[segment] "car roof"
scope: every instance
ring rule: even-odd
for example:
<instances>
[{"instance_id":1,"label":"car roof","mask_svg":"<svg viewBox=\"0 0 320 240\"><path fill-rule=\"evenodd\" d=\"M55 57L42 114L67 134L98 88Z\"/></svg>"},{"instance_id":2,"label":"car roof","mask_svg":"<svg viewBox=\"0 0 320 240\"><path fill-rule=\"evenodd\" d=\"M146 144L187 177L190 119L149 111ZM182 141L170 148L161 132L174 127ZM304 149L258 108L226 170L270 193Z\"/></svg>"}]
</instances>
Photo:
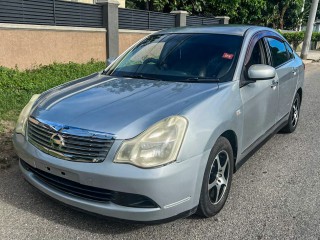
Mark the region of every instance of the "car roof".
<instances>
[{"instance_id":1,"label":"car roof","mask_svg":"<svg viewBox=\"0 0 320 240\"><path fill-rule=\"evenodd\" d=\"M275 32L273 31L275 30L268 28L259 26L243 25L231 25L227 24L229 25L208 25L196 26L192 26L173 28L168 29L157 32L162 34L169 33L203 33L220 34L235 35L240 36L244 36L248 29L256 31L261 30L267 30Z\"/></svg>"}]
</instances>

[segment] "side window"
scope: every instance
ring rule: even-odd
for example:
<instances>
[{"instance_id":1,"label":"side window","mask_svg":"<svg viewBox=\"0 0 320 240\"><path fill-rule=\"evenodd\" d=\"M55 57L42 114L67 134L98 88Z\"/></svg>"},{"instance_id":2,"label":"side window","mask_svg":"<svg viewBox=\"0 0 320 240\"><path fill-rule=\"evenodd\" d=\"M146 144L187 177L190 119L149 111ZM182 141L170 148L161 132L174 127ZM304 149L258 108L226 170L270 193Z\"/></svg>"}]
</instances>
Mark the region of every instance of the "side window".
<instances>
[{"instance_id":1,"label":"side window","mask_svg":"<svg viewBox=\"0 0 320 240\"><path fill-rule=\"evenodd\" d=\"M289 56L290 59L294 59L294 53L290 45L286 42L285 43Z\"/></svg>"},{"instance_id":2,"label":"side window","mask_svg":"<svg viewBox=\"0 0 320 240\"><path fill-rule=\"evenodd\" d=\"M288 61L290 58L285 45L284 43L276 39L271 38L267 38L267 41L270 49L272 61L273 62L272 66L275 67L277 67Z\"/></svg>"},{"instance_id":3,"label":"side window","mask_svg":"<svg viewBox=\"0 0 320 240\"><path fill-rule=\"evenodd\" d=\"M250 66L257 64L267 64L266 57L266 53L263 41L261 38L255 45L253 48L250 58L246 66L247 70Z\"/></svg>"}]
</instances>

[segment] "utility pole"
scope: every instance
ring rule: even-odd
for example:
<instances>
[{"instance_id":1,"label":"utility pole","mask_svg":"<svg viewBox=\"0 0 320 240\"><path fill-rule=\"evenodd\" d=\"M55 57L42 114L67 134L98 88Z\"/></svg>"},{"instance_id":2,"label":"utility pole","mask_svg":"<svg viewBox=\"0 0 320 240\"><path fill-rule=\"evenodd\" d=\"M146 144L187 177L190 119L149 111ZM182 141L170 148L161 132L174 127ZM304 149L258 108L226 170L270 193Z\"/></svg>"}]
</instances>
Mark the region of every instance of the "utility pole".
<instances>
[{"instance_id":1,"label":"utility pole","mask_svg":"<svg viewBox=\"0 0 320 240\"><path fill-rule=\"evenodd\" d=\"M310 47L311 40L313 29L315 19L319 0L312 0L311 8L310 11L308 19L307 27L305 35L302 49L301 56L302 59L307 59L308 52Z\"/></svg>"}]
</instances>

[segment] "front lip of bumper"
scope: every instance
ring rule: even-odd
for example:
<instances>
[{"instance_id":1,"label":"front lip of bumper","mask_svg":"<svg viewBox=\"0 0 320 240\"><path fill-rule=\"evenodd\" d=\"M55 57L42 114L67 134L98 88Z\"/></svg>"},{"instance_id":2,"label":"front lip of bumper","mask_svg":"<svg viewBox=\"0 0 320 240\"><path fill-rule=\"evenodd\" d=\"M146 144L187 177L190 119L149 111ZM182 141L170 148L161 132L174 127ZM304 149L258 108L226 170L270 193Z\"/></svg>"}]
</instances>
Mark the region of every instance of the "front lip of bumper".
<instances>
[{"instance_id":1,"label":"front lip of bumper","mask_svg":"<svg viewBox=\"0 0 320 240\"><path fill-rule=\"evenodd\" d=\"M18 156L32 166L36 167L42 164L54 167L71 173L79 177L76 181L82 184L123 192L140 194L149 197L161 207L155 208L140 208L126 207L111 203L101 203L81 198L53 188L40 180L32 173L23 168L20 163L20 168L26 180L45 194L61 202L84 211L117 219L122 219L137 222L142 222L155 223L187 216L193 213L197 207L200 193L198 170L202 156L198 156L180 163L176 163L155 169L140 169L130 165L124 164L116 164L112 162L113 157L120 143L114 145L110 151L106 160L101 163L79 163L62 160L43 153L32 145L20 134L14 134L13 140ZM106 173L103 169L110 169ZM128 175L124 178L124 172Z\"/></svg>"},{"instance_id":2,"label":"front lip of bumper","mask_svg":"<svg viewBox=\"0 0 320 240\"><path fill-rule=\"evenodd\" d=\"M189 216L196 212L197 206L191 209L170 217L162 219L153 219L161 209L159 208L136 208L124 207L111 203L100 203L88 201L84 199L78 198L60 191L55 191L36 178L33 174L25 169L24 169L19 160L19 166L21 170L26 181L46 195L59 202L75 209L79 211L84 212L88 214L95 215L115 221L132 223L145 224L159 224L168 222ZM114 209L117 213L116 215L109 213L110 208ZM153 220L143 220L149 216ZM128 218L129 213L132 217ZM143 218L140 217L143 215Z\"/></svg>"}]
</instances>

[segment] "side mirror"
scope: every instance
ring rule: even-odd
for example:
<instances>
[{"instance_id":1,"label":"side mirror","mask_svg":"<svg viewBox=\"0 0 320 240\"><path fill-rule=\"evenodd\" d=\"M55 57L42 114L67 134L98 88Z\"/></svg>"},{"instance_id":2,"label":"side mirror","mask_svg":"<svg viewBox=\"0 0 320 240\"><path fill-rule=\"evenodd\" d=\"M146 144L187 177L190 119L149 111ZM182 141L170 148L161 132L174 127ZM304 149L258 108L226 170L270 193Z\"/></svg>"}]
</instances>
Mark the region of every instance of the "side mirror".
<instances>
[{"instance_id":1,"label":"side mirror","mask_svg":"<svg viewBox=\"0 0 320 240\"><path fill-rule=\"evenodd\" d=\"M257 65L252 65L248 70L248 78L251 80L267 80L275 78L276 74L276 69L268 65L260 64L255 64Z\"/></svg>"}]
</instances>

